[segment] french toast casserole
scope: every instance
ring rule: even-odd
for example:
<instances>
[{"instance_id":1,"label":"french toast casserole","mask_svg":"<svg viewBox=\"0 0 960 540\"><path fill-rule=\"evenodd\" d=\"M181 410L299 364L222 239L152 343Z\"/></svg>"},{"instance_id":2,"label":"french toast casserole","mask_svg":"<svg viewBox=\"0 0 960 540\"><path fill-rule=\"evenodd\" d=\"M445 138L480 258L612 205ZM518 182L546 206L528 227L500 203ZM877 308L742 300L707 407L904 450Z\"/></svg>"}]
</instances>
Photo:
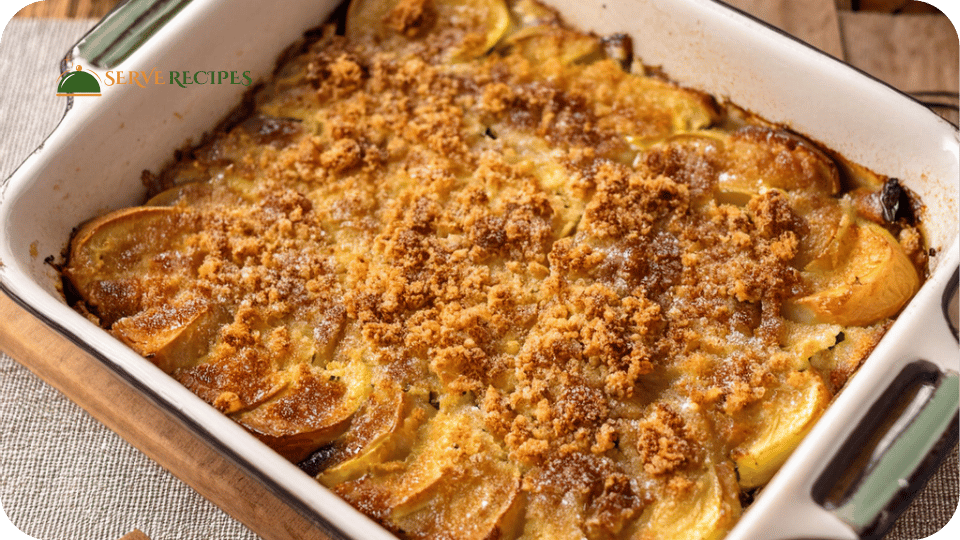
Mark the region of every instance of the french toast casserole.
<instances>
[{"instance_id":1,"label":"french toast casserole","mask_svg":"<svg viewBox=\"0 0 960 540\"><path fill-rule=\"evenodd\" d=\"M329 23L290 55L252 96L246 117L217 132L157 175L144 173L152 194L145 204L99 216L76 229L61 273L75 308L401 538L589 538L684 539L721 537L788 456L885 332L926 275L926 249L914 219L916 202L896 181L848 162L804 138L700 92L683 88L634 57L629 35L598 37L568 27L552 9L530 0L353 0L340 27Z\"/></svg>"}]
</instances>

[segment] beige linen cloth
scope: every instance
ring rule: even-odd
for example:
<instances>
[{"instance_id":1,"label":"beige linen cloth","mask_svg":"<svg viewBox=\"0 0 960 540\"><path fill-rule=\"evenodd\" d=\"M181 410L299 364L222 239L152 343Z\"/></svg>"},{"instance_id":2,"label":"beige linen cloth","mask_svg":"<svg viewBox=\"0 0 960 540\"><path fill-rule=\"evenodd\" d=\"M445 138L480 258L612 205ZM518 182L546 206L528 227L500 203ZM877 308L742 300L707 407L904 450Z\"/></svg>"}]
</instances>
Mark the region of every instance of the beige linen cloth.
<instances>
[{"instance_id":1,"label":"beige linen cloth","mask_svg":"<svg viewBox=\"0 0 960 540\"><path fill-rule=\"evenodd\" d=\"M41 540L114 540L138 528L155 540L254 539L258 537L181 482L14 361L0 353L0 502L11 521L26 533ZM61 57L95 21L86 20L13 19L4 30L0 44L0 179L5 179L52 130L63 114L64 102L51 91ZM891 540L919 539L936 531L953 515L958 499L957 449L887 538Z\"/></svg>"}]
</instances>

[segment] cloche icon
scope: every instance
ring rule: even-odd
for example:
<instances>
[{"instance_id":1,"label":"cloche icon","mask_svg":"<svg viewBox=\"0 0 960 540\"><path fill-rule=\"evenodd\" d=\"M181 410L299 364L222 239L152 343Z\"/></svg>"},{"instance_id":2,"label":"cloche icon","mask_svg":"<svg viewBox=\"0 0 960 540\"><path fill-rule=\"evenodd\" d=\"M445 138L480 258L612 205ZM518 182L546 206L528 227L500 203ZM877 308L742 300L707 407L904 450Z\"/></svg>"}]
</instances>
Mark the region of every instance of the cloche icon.
<instances>
[{"instance_id":1,"label":"cloche icon","mask_svg":"<svg viewBox=\"0 0 960 540\"><path fill-rule=\"evenodd\" d=\"M77 65L74 71L67 71L62 75L58 85L57 96L100 96L101 92L100 85L96 77L88 71L83 71L81 66Z\"/></svg>"}]
</instances>

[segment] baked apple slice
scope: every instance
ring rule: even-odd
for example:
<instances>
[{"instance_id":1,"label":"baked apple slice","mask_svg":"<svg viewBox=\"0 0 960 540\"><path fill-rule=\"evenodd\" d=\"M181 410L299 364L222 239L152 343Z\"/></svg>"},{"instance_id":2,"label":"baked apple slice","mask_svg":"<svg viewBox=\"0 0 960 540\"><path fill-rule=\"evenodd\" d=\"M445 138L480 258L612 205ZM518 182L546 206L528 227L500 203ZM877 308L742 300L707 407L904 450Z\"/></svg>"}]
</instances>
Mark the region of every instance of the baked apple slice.
<instances>
[{"instance_id":1,"label":"baked apple slice","mask_svg":"<svg viewBox=\"0 0 960 540\"><path fill-rule=\"evenodd\" d=\"M564 83L564 87L574 95L590 96L598 129L628 134L635 146L643 148L675 134L691 132L707 128L718 122L720 118L714 101L706 95L656 78L640 76L624 71L620 63L613 59L606 59L578 67Z\"/></svg>"},{"instance_id":2,"label":"baked apple slice","mask_svg":"<svg viewBox=\"0 0 960 540\"><path fill-rule=\"evenodd\" d=\"M484 540L490 538L502 538L514 529L520 497L520 474L516 467L506 460L485 457L480 459L473 459L447 474L429 490L430 497L414 507L408 506L394 510L393 521L413 538L438 538L451 531L457 531L457 538L468 540Z\"/></svg>"},{"instance_id":3,"label":"baked apple slice","mask_svg":"<svg viewBox=\"0 0 960 540\"><path fill-rule=\"evenodd\" d=\"M786 191L814 189L832 194L838 193L841 187L838 168L834 162L814 145L787 131L752 125L731 133L727 150L730 166L727 173L730 182L742 182L757 188L763 187L778 188Z\"/></svg>"},{"instance_id":4,"label":"baked apple slice","mask_svg":"<svg viewBox=\"0 0 960 540\"><path fill-rule=\"evenodd\" d=\"M561 238L572 234L583 214L586 204L586 198L578 195L569 172L564 166L548 157L549 153L545 151L542 156L538 156L533 165L533 170L549 200L553 211L553 224L554 238Z\"/></svg>"},{"instance_id":5,"label":"baked apple slice","mask_svg":"<svg viewBox=\"0 0 960 540\"><path fill-rule=\"evenodd\" d=\"M545 69L550 72L549 64L557 68L592 59L600 59L603 50L601 40L595 36L585 34L550 25L542 25L523 28L504 39L497 49L507 48L519 53L527 59L535 69Z\"/></svg>"},{"instance_id":6,"label":"baked apple slice","mask_svg":"<svg viewBox=\"0 0 960 540\"><path fill-rule=\"evenodd\" d=\"M788 194L791 207L806 220L809 225L799 239L798 253L792 262L797 268L804 268L815 260L830 260L833 266L842 255L843 250L847 247L847 239L856 218L853 208L845 202L821 195L813 195L805 192L796 194Z\"/></svg>"},{"instance_id":7,"label":"baked apple slice","mask_svg":"<svg viewBox=\"0 0 960 540\"><path fill-rule=\"evenodd\" d=\"M835 263L822 259L816 260L805 268L804 275L816 292L785 302L784 311L786 316L800 322L830 323L848 326L866 326L896 314L918 290L920 282L918 272L895 238L882 227L871 222L859 221L852 229L844 245L838 247L845 255Z\"/></svg>"},{"instance_id":8,"label":"baked apple slice","mask_svg":"<svg viewBox=\"0 0 960 540\"><path fill-rule=\"evenodd\" d=\"M637 539L655 538L659 540L719 540L730 530L742 512L735 472L729 463L712 464L708 462L703 469L693 475L689 483L674 483L664 488L673 492L654 503L641 519L639 529L629 537Z\"/></svg>"},{"instance_id":9,"label":"baked apple slice","mask_svg":"<svg viewBox=\"0 0 960 540\"><path fill-rule=\"evenodd\" d=\"M452 21L450 29L463 33L460 44L451 46L450 53L453 60L464 60L481 56L491 49L503 36L511 22L510 13L504 0L354 0L349 4L346 20L346 37L353 40L371 36L382 40L399 35L411 40L435 30L434 25L437 21Z\"/></svg>"},{"instance_id":10,"label":"baked apple slice","mask_svg":"<svg viewBox=\"0 0 960 540\"><path fill-rule=\"evenodd\" d=\"M405 460L382 463L360 478L337 485L333 490L356 506L402 530L409 538L432 538L457 530L457 538L481 540L498 536L513 528L512 520L516 518L520 486L520 471L507 461L505 453L489 433L483 430L483 421L477 408L465 403L457 403L456 397L446 396L441 401L438 414L422 427L412 452Z\"/></svg>"},{"instance_id":11,"label":"baked apple slice","mask_svg":"<svg viewBox=\"0 0 960 540\"><path fill-rule=\"evenodd\" d=\"M198 259L183 247L183 240L197 227L190 212L186 209L170 207L136 207L116 211L88 222L76 234L71 245L68 261L63 273L88 307L93 308L105 327L109 327L120 318L136 314L144 308L143 299L149 287L164 288L175 283L177 275L198 263Z\"/></svg>"},{"instance_id":12,"label":"baked apple slice","mask_svg":"<svg viewBox=\"0 0 960 540\"><path fill-rule=\"evenodd\" d=\"M791 133L762 126L748 126L729 134L713 134L724 141L724 154L718 170L715 194L718 202L743 206L755 195L766 189L774 188L786 191L802 191L807 199L820 193L836 194L840 189L840 176L836 164L813 144ZM815 196L816 206L809 208L796 208L802 215L822 206Z\"/></svg>"},{"instance_id":13,"label":"baked apple slice","mask_svg":"<svg viewBox=\"0 0 960 540\"><path fill-rule=\"evenodd\" d=\"M690 189L691 199L699 206L710 202L714 199L721 203L735 203L743 207L754 193L748 191L734 194L715 193L718 183L718 173L723 178L721 170L727 135L713 130L700 130L692 133L680 133L672 136L661 142L648 147L640 153L635 161L635 167L654 177L662 175L678 179ZM642 142L628 136L628 142L637 149L642 148ZM737 200L726 200L735 196Z\"/></svg>"},{"instance_id":14,"label":"baked apple slice","mask_svg":"<svg viewBox=\"0 0 960 540\"><path fill-rule=\"evenodd\" d=\"M535 177L539 189L548 199L552 212L551 219L554 239L561 238L572 233L583 213L587 200L578 193L578 189L575 185L576 174L558 160L543 139L522 128L513 125L509 122L498 122L491 128L497 132L497 144L513 149L512 156L523 156L506 163L514 169L515 174L522 175L524 180ZM492 200L492 204L509 207L511 203L504 200L504 195L516 190L522 183L513 182L505 186L488 186L486 190Z\"/></svg>"},{"instance_id":15,"label":"baked apple slice","mask_svg":"<svg viewBox=\"0 0 960 540\"><path fill-rule=\"evenodd\" d=\"M736 463L740 486L747 490L766 484L798 445L827 407L831 398L830 392L820 377L812 370L790 373L785 384L773 390L773 397L757 404L760 430L733 451L731 457Z\"/></svg>"},{"instance_id":16,"label":"baked apple slice","mask_svg":"<svg viewBox=\"0 0 960 540\"><path fill-rule=\"evenodd\" d=\"M386 383L378 386L370 398L361 408L346 434L335 443L332 454L325 460L326 469L316 477L320 482L329 487L356 479L370 472L377 464L404 458L413 446L418 428L429 419L433 408L398 388L395 384Z\"/></svg>"},{"instance_id":17,"label":"baked apple slice","mask_svg":"<svg viewBox=\"0 0 960 540\"><path fill-rule=\"evenodd\" d=\"M810 364L822 374L825 382L834 394L842 388L848 379L859 367L862 362L872 351L893 322L885 321L880 323L866 327L847 327L838 335L836 344L819 352L810 358Z\"/></svg>"},{"instance_id":18,"label":"baked apple slice","mask_svg":"<svg viewBox=\"0 0 960 540\"><path fill-rule=\"evenodd\" d=\"M494 442L485 438L476 438L476 430L480 430L479 418L469 410L471 407L464 405L453 407L451 411L445 405L453 400L448 398L441 401L441 410L426 427L426 433L423 440L419 442L420 448L415 451L415 458L403 475L403 480L393 494L392 499L391 510L394 515L404 515L415 510L424 504L437 493L443 477L454 472L463 465L462 461L485 446L490 447Z\"/></svg>"},{"instance_id":19,"label":"baked apple slice","mask_svg":"<svg viewBox=\"0 0 960 540\"><path fill-rule=\"evenodd\" d=\"M165 190L147 200L144 206L192 206L190 207L217 205L236 206L252 202L255 198L253 194L255 187L253 181L238 175L227 174L223 172L215 179L206 179L184 183Z\"/></svg>"},{"instance_id":20,"label":"baked apple slice","mask_svg":"<svg viewBox=\"0 0 960 540\"><path fill-rule=\"evenodd\" d=\"M371 387L365 366L352 363L340 374L305 364L297 364L281 374L287 380L286 387L272 399L254 409L236 414L233 418L290 461L297 463L322 446L335 440L344 434L356 412L369 396Z\"/></svg>"},{"instance_id":21,"label":"baked apple slice","mask_svg":"<svg viewBox=\"0 0 960 540\"><path fill-rule=\"evenodd\" d=\"M841 326L833 324L805 324L789 321L784 321L781 343L782 348L792 354L796 359L796 365L792 367L798 370L805 369L810 359L836 345L843 330Z\"/></svg>"},{"instance_id":22,"label":"baked apple slice","mask_svg":"<svg viewBox=\"0 0 960 540\"><path fill-rule=\"evenodd\" d=\"M221 327L231 319L225 310L200 300L187 300L176 304L151 307L132 316L122 318L113 325L111 332L123 342L148 359L169 375L176 370L194 365L202 359L214 342Z\"/></svg>"}]
</instances>

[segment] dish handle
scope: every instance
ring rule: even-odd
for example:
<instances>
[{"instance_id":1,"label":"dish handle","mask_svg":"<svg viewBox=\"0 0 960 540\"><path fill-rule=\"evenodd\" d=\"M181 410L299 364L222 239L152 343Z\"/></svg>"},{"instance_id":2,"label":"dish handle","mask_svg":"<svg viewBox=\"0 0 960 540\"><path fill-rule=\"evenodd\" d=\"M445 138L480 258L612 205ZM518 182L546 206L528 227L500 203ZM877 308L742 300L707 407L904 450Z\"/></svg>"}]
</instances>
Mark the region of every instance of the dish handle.
<instances>
[{"instance_id":1,"label":"dish handle","mask_svg":"<svg viewBox=\"0 0 960 540\"><path fill-rule=\"evenodd\" d=\"M960 337L958 333L958 290L960 286L960 267L944 285L939 304L932 302L918 319L925 322L924 333L916 335L919 359L906 365L871 408L813 486L813 499L849 525L864 539L881 538L915 497L958 442L958 421L960 417L960 375L957 371Z\"/></svg>"},{"instance_id":2,"label":"dish handle","mask_svg":"<svg viewBox=\"0 0 960 540\"><path fill-rule=\"evenodd\" d=\"M903 318L909 321L903 330L914 339L902 354L905 361L901 369L882 374L872 384L886 389L868 406L850 408L841 421L855 427L845 433L845 440L821 460L807 455L816 464L809 470L810 480L787 486L773 497L765 512L755 514L746 537L770 540L792 540L814 538L837 540L878 540L886 534L960 440L960 332L960 267L939 290L933 289L919 303L919 308Z\"/></svg>"},{"instance_id":3,"label":"dish handle","mask_svg":"<svg viewBox=\"0 0 960 540\"><path fill-rule=\"evenodd\" d=\"M62 75L77 64L95 67L99 69L111 69L128 57L147 41L192 0L124 0L112 9L72 47L66 53L60 63L59 70ZM65 115L73 109L75 101L73 95L68 95L66 104Z\"/></svg>"},{"instance_id":4,"label":"dish handle","mask_svg":"<svg viewBox=\"0 0 960 540\"><path fill-rule=\"evenodd\" d=\"M192 0L126 0L115 7L109 12L86 34L81 38L68 55L82 58L94 67L109 69L116 66L134 52L188 4Z\"/></svg>"},{"instance_id":5,"label":"dish handle","mask_svg":"<svg viewBox=\"0 0 960 540\"><path fill-rule=\"evenodd\" d=\"M860 382L884 389L873 402L857 407L845 407L833 421L846 427L837 435L842 442L800 446L798 450L807 479L794 483L771 481L769 498L760 497L749 511L739 538L772 540L823 539L846 540L882 538L957 444L960 415L960 345L957 332L957 295L960 272L958 268L939 288L929 290L915 311L901 318L908 328L900 328L914 338L908 345L893 352L905 361L895 365L901 367Z\"/></svg>"},{"instance_id":6,"label":"dish handle","mask_svg":"<svg viewBox=\"0 0 960 540\"><path fill-rule=\"evenodd\" d=\"M812 499L852 528L863 539L881 538L919 492L957 442L958 434L958 409L960 405L960 376L955 372L943 372L932 363L921 360L907 365L875 403L818 479L813 489Z\"/></svg>"}]
</instances>

